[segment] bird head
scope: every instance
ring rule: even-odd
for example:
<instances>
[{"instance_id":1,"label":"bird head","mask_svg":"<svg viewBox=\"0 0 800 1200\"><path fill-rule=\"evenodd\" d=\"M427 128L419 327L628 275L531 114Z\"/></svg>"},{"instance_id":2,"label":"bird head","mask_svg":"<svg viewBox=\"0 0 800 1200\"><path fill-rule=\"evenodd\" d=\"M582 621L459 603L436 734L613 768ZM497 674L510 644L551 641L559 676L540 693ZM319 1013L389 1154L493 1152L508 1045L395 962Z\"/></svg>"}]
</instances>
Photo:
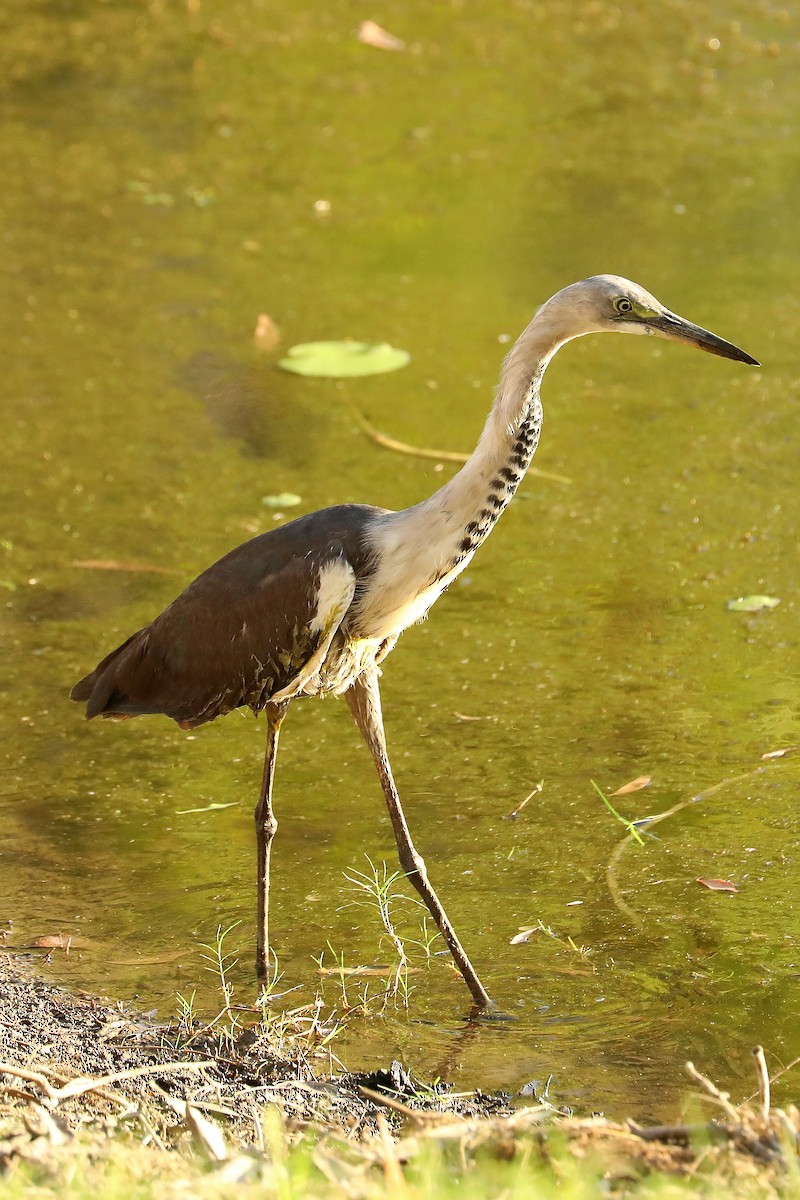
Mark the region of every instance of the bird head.
<instances>
[{"instance_id":1,"label":"bird head","mask_svg":"<svg viewBox=\"0 0 800 1200\"><path fill-rule=\"evenodd\" d=\"M555 307L563 320L574 327L569 337L591 332L620 332L651 335L688 344L716 355L752 365L761 365L751 355L713 333L673 313L639 285L622 277L611 275L598 275L569 286L554 296L545 308Z\"/></svg>"}]
</instances>

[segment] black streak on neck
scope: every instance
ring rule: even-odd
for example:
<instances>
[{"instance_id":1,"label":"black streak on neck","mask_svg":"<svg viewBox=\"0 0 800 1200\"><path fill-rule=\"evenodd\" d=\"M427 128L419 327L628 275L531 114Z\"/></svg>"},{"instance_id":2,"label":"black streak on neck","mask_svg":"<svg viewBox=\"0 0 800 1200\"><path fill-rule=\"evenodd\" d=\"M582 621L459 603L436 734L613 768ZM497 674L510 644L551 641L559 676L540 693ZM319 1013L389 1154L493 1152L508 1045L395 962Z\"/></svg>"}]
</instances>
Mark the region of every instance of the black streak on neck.
<instances>
[{"instance_id":1,"label":"black streak on neck","mask_svg":"<svg viewBox=\"0 0 800 1200\"><path fill-rule=\"evenodd\" d=\"M489 485L489 489L482 506L476 517L467 524L457 553L443 574L448 573L456 567L484 541L516 491L529 466L538 444L542 421L542 410L539 398L540 376L531 382L528 394L527 409L516 436L511 444L506 464L500 467Z\"/></svg>"}]
</instances>

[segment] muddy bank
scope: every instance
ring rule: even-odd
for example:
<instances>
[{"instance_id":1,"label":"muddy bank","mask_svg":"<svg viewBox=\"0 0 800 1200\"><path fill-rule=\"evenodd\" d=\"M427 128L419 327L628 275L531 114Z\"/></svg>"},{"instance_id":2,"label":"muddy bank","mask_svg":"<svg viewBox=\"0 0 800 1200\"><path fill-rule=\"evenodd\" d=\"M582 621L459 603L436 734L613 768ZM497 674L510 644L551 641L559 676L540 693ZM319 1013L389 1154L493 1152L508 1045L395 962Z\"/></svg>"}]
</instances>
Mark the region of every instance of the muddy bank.
<instances>
[{"instance_id":1,"label":"muddy bank","mask_svg":"<svg viewBox=\"0 0 800 1200\"><path fill-rule=\"evenodd\" d=\"M758 1104L738 1107L697 1071L692 1078L715 1112L712 1120L647 1128L597 1117L576 1118L543 1104L514 1107L509 1097L476 1093L453 1095L445 1086L429 1087L411 1077L398 1062L368 1076L337 1070L324 1018L317 1012L275 1013L241 1027L234 1012L205 1026L195 1020L162 1025L119 1002L68 993L44 981L25 960L0 954L0 1170L34 1164L52 1182L75 1149L90 1142L92 1161L103 1161L126 1134L126 1153L157 1153L164 1159L153 1171L179 1172L180 1148L222 1173L227 1182L262 1179L274 1154L268 1129L278 1121L284 1146L311 1139L314 1167L330 1179L360 1179L375 1168L396 1181L433 1147L455 1176L486 1156L500 1163L523 1158L549 1171L555 1154L591 1164L591 1174L619 1186L621 1195L650 1173L709 1177L728 1195L736 1182L757 1180L770 1197L797 1165L800 1123L796 1109L770 1110L768 1081L763 1080Z\"/></svg>"},{"instance_id":2,"label":"muddy bank","mask_svg":"<svg viewBox=\"0 0 800 1200\"><path fill-rule=\"evenodd\" d=\"M476 1093L452 1098L442 1086L433 1089L412 1078L399 1063L388 1064L385 1070L360 1075L338 1070L328 1038L332 1030L319 1012L301 1013L291 1021L282 1014L231 1027L230 1019L206 1025L195 1019L191 1024L159 1023L119 1002L64 991L43 980L22 958L0 955L0 1081L4 1066L43 1077L55 1093L66 1085L79 1092L58 1102L58 1112L68 1124L80 1121L90 1099L93 1114L115 1118L141 1111L159 1137L167 1134L183 1104L224 1117L229 1133L243 1146L259 1142L259 1113L266 1104L277 1105L293 1121L340 1129L355 1137L375 1126L376 1109L396 1125L405 1109L473 1117L497 1115L511 1111L505 1098ZM12 1091L20 1101L39 1096L42 1084L19 1075ZM87 1086L69 1082L82 1078Z\"/></svg>"}]
</instances>

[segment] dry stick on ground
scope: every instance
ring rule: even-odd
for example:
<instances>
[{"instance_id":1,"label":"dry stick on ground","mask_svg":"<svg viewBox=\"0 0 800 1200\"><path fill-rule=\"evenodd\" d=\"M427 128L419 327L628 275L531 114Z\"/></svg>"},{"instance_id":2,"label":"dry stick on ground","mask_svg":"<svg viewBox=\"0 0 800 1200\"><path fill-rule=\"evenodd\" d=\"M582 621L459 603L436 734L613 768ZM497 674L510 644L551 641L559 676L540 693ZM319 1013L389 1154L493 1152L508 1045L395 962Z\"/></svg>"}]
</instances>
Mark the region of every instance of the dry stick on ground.
<instances>
[{"instance_id":1,"label":"dry stick on ground","mask_svg":"<svg viewBox=\"0 0 800 1200\"><path fill-rule=\"evenodd\" d=\"M637 820L631 823L634 829L647 829L686 808L704 801L725 787L745 780L762 773L769 768L762 766L741 774L721 781L702 792L684 801L679 802L663 812ZM632 924L641 925L643 920L622 898L621 889L616 877L616 871L623 853L634 839L633 828L616 847L606 869L606 880L609 891L616 906Z\"/></svg>"},{"instance_id":2,"label":"dry stick on ground","mask_svg":"<svg viewBox=\"0 0 800 1200\"><path fill-rule=\"evenodd\" d=\"M784 1067L777 1071L769 1077L770 1086L776 1082L781 1077L800 1063L800 1055L792 1060ZM760 1087L757 1091L746 1097L744 1102L748 1103L760 1095L764 1094Z\"/></svg>"},{"instance_id":3,"label":"dry stick on ground","mask_svg":"<svg viewBox=\"0 0 800 1200\"><path fill-rule=\"evenodd\" d=\"M771 1101L770 1079L765 1057L764 1048L758 1044L753 1050L759 1084L759 1089L763 1120L768 1121L770 1113Z\"/></svg>"},{"instance_id":4,"label":"dry stick on ground","mask_svg":"<svg viewBox=\"0 0 800 1200\"><path fill-rule=\"evenodd\" d=\"M172 1073L197 1070L214 1067L216 1063L209 1061L186 1063L177 1062L150 1065L128 1069L94 1079L80 1076L69 1080L60 1088L54 1089L44 1074L18 1067L14 1065L0 1062L0 1074L7 1074L36 1084L46 1094L46 1107L55 1108L64 1100L83 1095L89 1092L106 1088L111 1084L148 1075Z\"/></svg>"},{"instance_id":5,"label":"dry stick on ground","mask_svg":"<svg viewBox=\"0 0 800 1200\"><path fill-rule=\"evenodd\" d=\"M416 1110L392 1097L359 1084L357 1091L361 1096L371 1101L373 1105L380 1105L389 1109L418 1125L431 1124L429 1123L440 1124L453 1121L452 1113L429 1112L422 1110Z\"/></svg>"},{"instance_id":6,"label":"dry stick on ground","mask_svg":"<svg viewBox=\"0 0 800 1200\"><path fill-rule=\"evenodd\" d=\"M709 1096L722 1107L726 1114L737 1126L741 1126L742 1122L741 1114L731 1102L729 1097L729 1093L720 1091L712 1081L698 1070L690 1060L686 1064L686 1070L691 1077L702 1086Z\"/></svg>"},{"instance_id":7,"label":"dry stick on ground","mask_svg":"<svg viewBox=\"0 0 800 1200\"><path fill-rule=\"evenodd\" d=\"M52 1086L47 1078L42 1073L0 1062L0 1074L6 1074L25 1081L36 1084L53 1104L58 1103L57 1092ZM26 1094L14 1088L15 1094L34 1100Z\"/></svg>"},{"instance_id":8,"label":"dry stick on ground","mask_svg":"<svg viewBox=\"0 0 800 1200\"><path fill-rule=\"evenodd\" d=\"M468 460L469 454L452 451L442 451L425 447L415 447L384 434L369 424L360 412L354 410L356 418L362 429L372 441L383 448L395 452L417 457L463 464ZM529 466L528 474L568 485L572 483L571 478Z\"/></svg>"}]
</instances>

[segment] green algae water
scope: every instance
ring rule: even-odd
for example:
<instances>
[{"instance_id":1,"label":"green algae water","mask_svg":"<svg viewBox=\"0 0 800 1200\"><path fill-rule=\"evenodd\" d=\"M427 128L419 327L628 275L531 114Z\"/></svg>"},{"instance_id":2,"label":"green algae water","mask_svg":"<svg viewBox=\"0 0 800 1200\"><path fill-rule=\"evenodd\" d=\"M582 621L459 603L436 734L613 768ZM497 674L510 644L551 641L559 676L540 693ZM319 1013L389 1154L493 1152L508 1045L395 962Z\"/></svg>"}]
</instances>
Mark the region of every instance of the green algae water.
<instances>
[{"instance_id":1,"label":"green algae water","mask_svg":"<svg viewBox=\"0 0 800 1200\"><path fill-rule=\"evenodd\" d=\"M212 1011L217 993L197 948L230 925L237 997L252 1001L253 815L263 751L264 723L240 713L187 736L165 719L85 725L69 686L231 546L298 513L349 500L403 508L435 490L453 464L388 452L365 435L362 420L406 444L469 451L484 421L503 354L539 304L562 285L600 271L631 276L680 313L741 345L765 364L757 370L642 338L586 338L565 348L543 383L544 430L533 473L468 571L388 659L382 686L389 747L410 824L433 881L479 973L513 1023L470 1024L465 986L441 956L411 976L410 1009L355 1022L337 1050L353 1069L400 1057L420 1075L513 1092L550 1076L557 1102L657 1118L674 1112L685 1058L747 1094L755 1088L749 1050L762 1042L777 1065L799 1054L800 888L799 758L762 756L798 745L797 330L799 34L792 10L768 3L530 2L390 3L370 15L343 1L282 5L254 0L10 0L0 13L4 180L0 197L2 388L0 587L3 663L0 912L15 948L55 933L74 940L48 966L53 978L173 1013L178 991ZM330 946L351 966L386 962L391 950L349 874L397 858L374 769L343 704L293 705L281 739L271 930L292 1005L323 991L340 1004ZM292 343L347 337L409 350L403 372L343 382L289 376L274 364ZM612 801L631 820L696 798L633 845L597 796L646 774L651 787ZM355 35L368 14L406 43L397 53L366 46ZM781 599L771 611L732 613L726 602L753 593ZM253 340L262 313L283 332L274 352ZM414 908L399 907L407 937L421 937ZM261 501L284 493L302 501L285 513ZM731 881L737 892L711 891L697 879Z\"/></svg>"}]
</instances>

